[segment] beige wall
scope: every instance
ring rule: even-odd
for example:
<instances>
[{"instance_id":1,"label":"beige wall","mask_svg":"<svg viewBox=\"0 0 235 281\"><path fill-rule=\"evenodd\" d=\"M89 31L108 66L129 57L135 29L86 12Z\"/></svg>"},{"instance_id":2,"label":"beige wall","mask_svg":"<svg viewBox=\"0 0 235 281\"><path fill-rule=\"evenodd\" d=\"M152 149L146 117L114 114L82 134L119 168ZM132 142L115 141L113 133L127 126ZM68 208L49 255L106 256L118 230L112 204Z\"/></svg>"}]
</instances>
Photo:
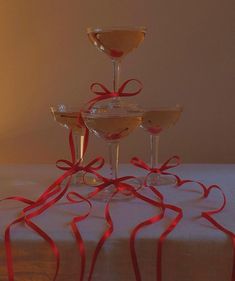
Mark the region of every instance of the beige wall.
<instances>
[{"instance_id":1,"label":"beige wall","mask_svg":"<svg viewBox=\"0 0 235 281\"><path fill-rule=\"evenodd\" d=\"M54 162L59 158L68 156L66 130L54 123L49 111L49 105L65 102L78 105L93 96L88 90L91 82L100 81L111 86L111 64L107 57L100 53L88 42L85 32L86 26L145 25L148 29L145 42L123 62L122 80L132 77L138 78L144 83L144 90L135 101L142 103L172 105L178 103L184 105L184 113L176 126L162 135L160 156L162 160L174 154L179 154L184 162L235 162L235 128L234 57L234 36L232 32L234 1L226 0L118 0L102 0L96 1L83 0L0 0L0 95L1 99L0 122L0 163L21 163ZM134 155L147 159L148 139L140 128L121 143L121 162L127 161ZM107 153L103 142L92 137L88 157Z\"/></svg>"}]
</instances>

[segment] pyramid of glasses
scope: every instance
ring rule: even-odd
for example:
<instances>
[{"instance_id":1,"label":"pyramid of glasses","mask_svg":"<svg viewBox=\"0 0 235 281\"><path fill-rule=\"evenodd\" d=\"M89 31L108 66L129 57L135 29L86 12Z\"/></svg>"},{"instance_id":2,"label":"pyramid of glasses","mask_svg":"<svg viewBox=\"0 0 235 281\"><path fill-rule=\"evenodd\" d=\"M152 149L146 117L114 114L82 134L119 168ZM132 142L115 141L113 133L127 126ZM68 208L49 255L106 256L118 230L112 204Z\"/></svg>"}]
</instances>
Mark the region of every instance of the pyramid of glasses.
<instances>
[{"instance_id":1,"label":"pyramid of glasses","mask_svg":"<svg viewBox=\"0 0 235 281\"><path fill-rule=\"evenodd\" d=\"M150 165L153 168L158 166L158 150L159 136L163 131L176 123L179 118L183 108L179 106L171 107L159 107L157 104L151 107L141 108L135 104L129 103L118 95L110 95L110 98L102 100L96 103L91 107L82 112L82 117L87 128L98 137L104 140L107 144L109 151L109 157L111 178L115 180L118 176L119 143L122 138L126 137L139 126L150 135ZM146 28L142 27L116 27L114 28L88 28L87 33L88 37L93 45L100 51L106 54L111 60L113 67L113 88L111 93L117 93L120 89L120 69L121 63L125 56L137 48L144 39L146 34ZM76 157L81 159L83 154L81 153L84 139L84 130L81 129L78 123L78 128L74 127L73 122L78 110L72 110L60 104L59 108L63 108L62 114L58 108L52 110L55 120L66 127L72 129L76 132L76 136L81 136L76 141L76 146L81 148ZM167 184L171 183L169 178L163 177L159 175L152 175L148 182L153 185Z\"/></svg>"}]
</instances>

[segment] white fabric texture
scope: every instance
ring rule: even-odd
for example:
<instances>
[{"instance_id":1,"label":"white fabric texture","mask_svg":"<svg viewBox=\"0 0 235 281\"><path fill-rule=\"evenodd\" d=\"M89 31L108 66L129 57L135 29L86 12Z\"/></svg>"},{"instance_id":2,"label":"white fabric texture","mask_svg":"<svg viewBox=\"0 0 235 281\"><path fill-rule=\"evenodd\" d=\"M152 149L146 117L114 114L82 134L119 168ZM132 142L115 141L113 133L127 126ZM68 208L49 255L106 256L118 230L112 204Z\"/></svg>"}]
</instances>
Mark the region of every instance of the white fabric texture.
<instances>
[{"instance_id":1,"label":"white fabric texture","mask_svg":"<svg viewBox=\"0 0 235 281\"><path fill-rule=\"evenodd\" d=\"M162 260L162 281L231 281L233 254L232 243L229 237L214 227L207 221L200 217L200 212L220 206L222 199L221 194L215 190L211 191L207 199L202 199L202 193L200 188L197 184L191 183L178 188L174 186L165 186L159 187L167 202L182 207L184 216L176 228L167 238L163 245ZM135 277L131 261L129 244L131 231L140 222L157 214L159 210L138 199L112 202L110 206L111 214L114 224L114 231L103 247L98 258L92 280L96 281L134 281ZM69 224L75 216L80 215L88 210L87 204L83 203L71 205L67 204L65 198L43 214L32 220L39 226L56 242L61 254L61 264L57 281L72 281L79 280L80 266L80 258L76 243ZM21 223L12 228L11 237L15 277L15 281L51 281L55 270L55 259L48 244L30 229ZM0 190L1 198L9 196L22 196L35 200L62 172L51 165L0 165ZM235 232L235 165L216 164L212 165L186 164L170 170L183 178L200 181L207 185L218 184L226 194L227 204L224 210L214 217L224 226ZM175 214L168 210L163 220L153 225L146 227L138 233L136 240L136 248L141 275L143 281L151 281L156 280L156 255L158 238ZM92 212L89 218L78 224L86 246L87 261L85 281L86 281L92 255L96 245L107 226L104 219L104 209L105 203L92 200ZM0 281L7 281L6 259L4 245L4 233L6 226L18 216L25 204L12 201L2 201L0 207ZM121 165L120 175L145 175L144 171L129 165ZM88 188L84 186L77 187L71 186L71 190L86 193ZM142 193L153 197L152 193L146 189Z\"/></svg>"}]
</instances>

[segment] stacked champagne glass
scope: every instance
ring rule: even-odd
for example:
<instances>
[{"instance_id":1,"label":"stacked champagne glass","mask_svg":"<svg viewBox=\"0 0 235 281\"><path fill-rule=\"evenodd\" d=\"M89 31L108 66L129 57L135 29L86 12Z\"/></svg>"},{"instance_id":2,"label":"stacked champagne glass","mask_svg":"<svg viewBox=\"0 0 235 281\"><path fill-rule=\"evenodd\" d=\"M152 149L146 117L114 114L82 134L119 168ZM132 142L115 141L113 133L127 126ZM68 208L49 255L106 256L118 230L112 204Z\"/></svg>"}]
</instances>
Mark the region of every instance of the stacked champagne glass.
<instances>
[{"instance_id":1,"label":"stacked champagne glass","mask_svg":"<svg viewBox=\"0 0 235 281\"><path fill-rule=\"evenodd\" d=\"M53 115L55 121L63 127L69 130L72 130L73 134L74 141L75 147L75 160L80 162L81 166L83 162L84 150L85 126L84 128L84 126L78 123L78 116L81 110L81 108L80 107L76 107L65 104L59 104L50 107L51 112ZM84 173L80 172L75 174L73 178L73 184L76 185L80 185L83 181L83 174Z\"/></svg>"}]
</instances>

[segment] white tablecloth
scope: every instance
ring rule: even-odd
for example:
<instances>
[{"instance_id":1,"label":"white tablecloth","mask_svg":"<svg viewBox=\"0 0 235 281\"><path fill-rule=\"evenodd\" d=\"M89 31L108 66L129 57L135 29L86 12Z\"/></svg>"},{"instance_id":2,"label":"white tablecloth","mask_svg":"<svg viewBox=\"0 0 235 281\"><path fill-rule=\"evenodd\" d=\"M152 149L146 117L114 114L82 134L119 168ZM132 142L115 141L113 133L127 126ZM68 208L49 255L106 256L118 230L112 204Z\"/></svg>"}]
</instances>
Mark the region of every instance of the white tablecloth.
<instances>
[{"instance_id":1,"label":"white tablecloth","mask_svg":"<svg viewBox=\"0 0 235 281\"><path fill-rule=\"evenodd\" d=\"M202 192L196 184L188 184L179 189L171 186L164 186L158 189L164 194L167 203L175 204L183 209L184 217L177 227L167 238L163 246L162 261L162 281L231 281L233 251L230 238L215 228L207 221L199 216L201 212L220 205L222 200L220 193L213 190L207 199L201 199ZM129 281L135 280L130 256L129 241L131 230L142 221L157 213L156 209L138 199L111 203L111 213L114 224L114 231L103 247L98 258L92 280ZM56 242L61 254L61 265L57 281L72 281L79 280L80 264L80 258L75 240L69 225L73 217L83 213L87 210L87 203L69 205L63 200L46 212L33 220L39 226ZM24 225L20 224L13 228L11 233L14 262L15 281L51 281L55 268L55 260L50 248L45 241ZM36 199L40 193L62 173L52 165L0 165L0 182L1 198L14 195ZM235 232L235 165L202 165L184 164L172 170L183 178L198 180L208 185L219 184L227 196L227 204L225 209L215 217L220 223ZM156 280L156 254L158 238L175 214L168 210L164 219L153 225L146 227L137 234L136 248L142 280L147 281ZM88 260L86 275L90 265L90 260L95 247L106 227L104 219L104 202L92 201L93 206L91 216L78 225L84 238ZM0 281L7 280L6 262L4 246L4 229L18 215L24 204L12 201L0 202ZM121 165L121 175L144 175L143 171L129 165ZM151 196L148 190L144 190L145 194ZM84 187L79 187L79 191L84 191Z\"/></svg>"}]
</instances>

